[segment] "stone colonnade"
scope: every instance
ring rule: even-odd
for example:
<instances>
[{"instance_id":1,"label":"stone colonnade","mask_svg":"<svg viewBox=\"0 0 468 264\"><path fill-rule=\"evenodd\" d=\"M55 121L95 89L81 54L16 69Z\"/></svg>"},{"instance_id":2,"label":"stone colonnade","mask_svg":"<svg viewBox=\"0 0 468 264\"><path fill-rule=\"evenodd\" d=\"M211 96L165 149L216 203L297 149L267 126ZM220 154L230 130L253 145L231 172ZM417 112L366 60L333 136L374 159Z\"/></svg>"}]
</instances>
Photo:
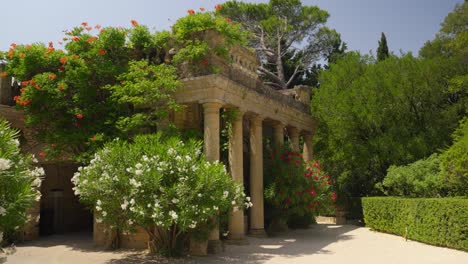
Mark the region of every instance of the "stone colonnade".
<instances>
[{"instance_id":1,"label":"stone colonnade","mask_svg":"<svg viewBox=\"0 0 468 264\"><path fill-rule=\"evenodd\" d=\"M253 206L250 210L250 227L249 234L253 236L265 236L264 221L263 176L263 124L264 118L256 113L239 111L239 114L232 124L232 133L229 144L229 153L230 169L233 179L243 184L243 120L244 116L249 120L250 124L249 136L250 142L250 193ZM201 102L203 106L204 126L204 151L209 161L219 160L220 154L220 109L225 106L221 101L209 101L207 102ZM299 151L299 146L301 131L304 141L303 156L305 160L311 160L313 156L312 149L312 134L303 132L296 128L278 121L268 119L273 125L274 132L273 137L274 142L279 145L284 145L284 132L286 128L294 151ZM241 240L245 237L244 216L243 210L232 212L229 221L229 239L234 240ZM219 243L219 229L214 229L209 238L209 251L215 251Z\"/></svg>"}]
</instances>

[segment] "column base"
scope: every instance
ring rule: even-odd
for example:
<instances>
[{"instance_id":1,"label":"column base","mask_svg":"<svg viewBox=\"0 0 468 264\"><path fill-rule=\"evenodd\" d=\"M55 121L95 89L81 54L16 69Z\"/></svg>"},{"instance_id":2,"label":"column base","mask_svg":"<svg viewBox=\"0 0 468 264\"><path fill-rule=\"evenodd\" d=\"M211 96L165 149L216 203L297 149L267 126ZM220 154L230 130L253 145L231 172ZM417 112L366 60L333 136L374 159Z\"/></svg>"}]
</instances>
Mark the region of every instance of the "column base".
<instances>
[{"instance_id":1,"label":"column base","mask_svg":"<svg viewBox=\"0 0 468 264\"><path fill-rule=\"evenodd\" d=\"M209 240L207 250L208 254L215 254L220 253L223 249L221 240Z\"/></svg>"},{"instance_id":2,"label":"column base","mask_svg":"<svg viewBox=\"0 0 468 264\"><path fill-rule=\"evenodd\" d=\"M266 238L267 236L266 231L265 233L265 229L261 228L263 229L250 229L249 232L249 236L259 238Z\"/></svg>"}]
</instances>

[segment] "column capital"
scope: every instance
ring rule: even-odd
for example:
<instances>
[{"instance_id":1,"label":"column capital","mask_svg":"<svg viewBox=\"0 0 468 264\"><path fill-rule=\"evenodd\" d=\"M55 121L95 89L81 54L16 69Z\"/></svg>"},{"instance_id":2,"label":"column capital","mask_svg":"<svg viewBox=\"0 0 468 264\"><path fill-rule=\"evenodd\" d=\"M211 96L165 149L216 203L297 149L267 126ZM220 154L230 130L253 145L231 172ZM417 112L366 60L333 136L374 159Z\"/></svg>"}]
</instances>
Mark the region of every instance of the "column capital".
<instances>
[{"instance_id":1,"label":"column capital","mask_svg":"<svg viewBox=\"0 0 468 264\"><path fill-rule=\"evenodd\" d=\"M299 135L299 131L300 132L298 128L294 127L288 127L288 129L287 127L288 131L290 134Z\"/></svg>"},{"instance_id":2,"label":"column capital","mask_svg":"<svg viewBox=\"0 0 468 264\"><path fill-rule=\"evenodd\" d=\"M275 128L277 128L284 129L286 126L286 124L281 121L276 120L272 122L272 126Z\"/></svg>"},{"instance_id":3,"label":"column capital","mask_svg":"<svg viewBox=\"0 0 468 264\"><path fill-rule=\"evenodd\" d=\"M264 119L264 117L260 115L256 114L250 116L250 121L254 124L261 124Z\"/></svg>"},{"instance_id":4,"label":"column capital","mask_svg":"<svg viewBox=\"0 0 468 264\"><path fill-rule=\"evenodd\" d=\"M223 103L219 101L208 101L206 102L202 102L203 108L206 110L211 110L211 109L215 110L219 110L223 105Z\"/></svg>"}]
</instances>

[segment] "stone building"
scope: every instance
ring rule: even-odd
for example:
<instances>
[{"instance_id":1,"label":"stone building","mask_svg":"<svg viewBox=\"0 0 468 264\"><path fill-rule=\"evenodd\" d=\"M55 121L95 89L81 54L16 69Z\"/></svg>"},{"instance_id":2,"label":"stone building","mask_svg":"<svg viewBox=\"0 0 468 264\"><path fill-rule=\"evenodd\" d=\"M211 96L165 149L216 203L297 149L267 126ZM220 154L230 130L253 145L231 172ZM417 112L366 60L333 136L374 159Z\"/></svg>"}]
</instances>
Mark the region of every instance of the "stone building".
<instances>
[{"instance_id":1,"label":"stone building","mask_svg":"<svg viewBox=\"0 0 468 264\"><path fill-rule=\"evenodd\" d=\"M255 55L245 48L235 47L230 51L231 63L214 56L209 59L209 63L219 69L216 74L200 72L194 73L181 69L186 78L183 79L183 87L174 95L178 103L182 105L181 110L171 114L170 119L176 126L182 129L196 129L204 134L204 151L207 159L212 161L220 159L220 144L221 114L224 109L235 108L239 114L232 124L232 134L229 144L229 170L232 176L236 181L244 183L254 205L245 217L243 210L232 213L229 222L229 240L242 240L246 235L261 236L265 235L264 218L263 185L263 142L267 138L278 144L283 144L287 138L295 151L303 149L304 160L311 160L313 155L312 148L312 142L313 134L316 124L310 114L310 92L309 87L300 86L286 91L278 91L264 85L258 76L256 70L259 65ZM123 246L137 248L146 247L147 237L143 231L136 234L124 236L121 242ZM94 222L94 239L97 245L105 245L108 241L109 237L104 226ZM210 236L208 245L209 251L216 251L219 246L219 231L214 229ZM210 40L210 45L215 45L217 41L221 41L216 34L207 30L205 38ZM7 118L16 126L22 129L21 125L16 121L20 117ZM0 114L13 111L10 107L2 106ZM50 168L46 173L46 187L48 179L53 173ZM65 201L63 196L62 202L71 204L73 200ZM63 186L63 189L71 190L71 186ZM2 85L1 94L7 88ZM305 143L301 149L300 142ZM52 190L42 190L47 193ZM56 174L60 171L55 168Z\"/></svg>"}]
</instances>

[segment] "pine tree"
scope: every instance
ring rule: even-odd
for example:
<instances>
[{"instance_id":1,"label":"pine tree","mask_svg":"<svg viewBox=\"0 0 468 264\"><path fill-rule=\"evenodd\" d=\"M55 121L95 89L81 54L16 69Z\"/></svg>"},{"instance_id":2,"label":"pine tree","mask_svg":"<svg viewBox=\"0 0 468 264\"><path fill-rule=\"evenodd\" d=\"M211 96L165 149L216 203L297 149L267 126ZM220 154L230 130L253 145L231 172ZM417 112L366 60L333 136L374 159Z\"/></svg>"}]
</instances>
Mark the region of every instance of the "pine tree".
<instances>
[{"instance_id":1,"label":"pine tree","mask_svg":"<svg viewBox=\"0 0 468 264\"><path fill-rule=\"evenodd\" d=\"M381 61L389 57L389 51L388 49L386 37L384 33L382 32L380 41L378 43L379 45L377 51L377 60L380 61Z\"/></svg>"}]
</instances>

